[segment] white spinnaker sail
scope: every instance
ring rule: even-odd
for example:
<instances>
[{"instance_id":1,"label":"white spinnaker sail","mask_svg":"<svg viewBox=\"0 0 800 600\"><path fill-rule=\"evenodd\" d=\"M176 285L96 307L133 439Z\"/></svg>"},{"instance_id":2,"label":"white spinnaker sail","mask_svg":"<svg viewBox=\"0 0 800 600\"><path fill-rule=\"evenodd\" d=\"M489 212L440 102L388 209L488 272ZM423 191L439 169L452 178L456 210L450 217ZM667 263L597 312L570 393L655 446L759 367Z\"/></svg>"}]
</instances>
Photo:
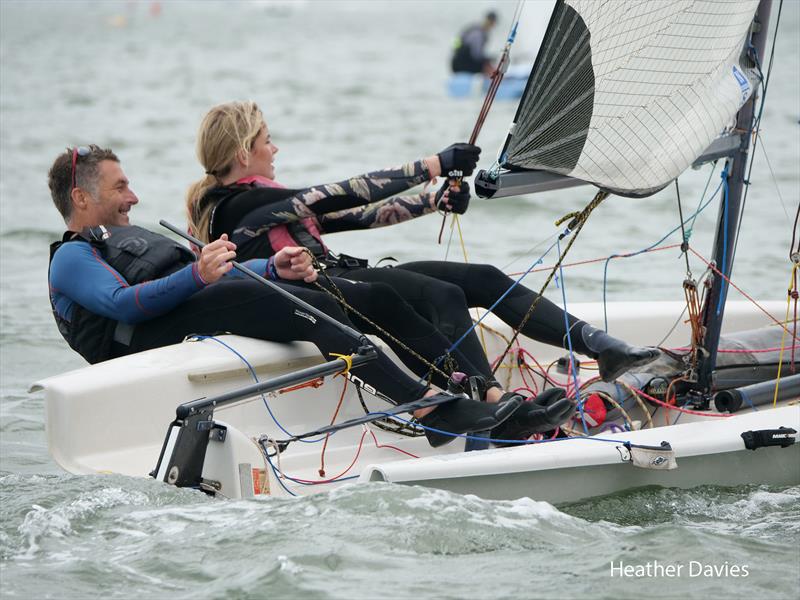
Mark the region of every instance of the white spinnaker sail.
<instances>
[{"instance_id":1,"label":"white spinnaker sail","mask_svg":"<svg viewBox=\"0 0 800 600\"><path fill-rule=\"evenodd\" d=\"M558 0L502 159L503 166L527 169L541 169L575 177L624 194L645 195L663 187L685 170L725 128L731 125L735 115L757 84L757 72L741 52L759 0Z\"/></svg>"}]
</instances>

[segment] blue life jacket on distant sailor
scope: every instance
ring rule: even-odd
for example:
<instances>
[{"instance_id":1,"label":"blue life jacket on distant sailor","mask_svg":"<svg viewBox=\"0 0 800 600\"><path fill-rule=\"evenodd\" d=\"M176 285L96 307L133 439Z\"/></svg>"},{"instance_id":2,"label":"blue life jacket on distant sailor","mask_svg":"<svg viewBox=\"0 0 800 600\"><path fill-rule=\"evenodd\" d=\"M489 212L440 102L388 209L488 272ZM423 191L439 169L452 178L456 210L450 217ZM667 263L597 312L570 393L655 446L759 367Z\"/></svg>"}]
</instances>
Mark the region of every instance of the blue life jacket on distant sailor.
<instances>
[{"instance_id":1,"label":"blue life jacket on distant sailor","mask_svg":"<svg viewBox=\"0 0 800 600\"><path fill-rule=\"evenodd\" d=\"M194 254L183 246L164 236L136 226L110 227L101 226L85 229L79 233L66 231L61 240L50 245L50 264L60 245L74 241L84 241L90 243L100 253L101 257L131 285L164 277L195 261ZM113 358L117 353L113 352L115 343L129 345L134 326L95 314L75 302L70 321L59 316L51 299L51 305L59 331L70 346L92 364Z\"/></svg>"}]
</instances>

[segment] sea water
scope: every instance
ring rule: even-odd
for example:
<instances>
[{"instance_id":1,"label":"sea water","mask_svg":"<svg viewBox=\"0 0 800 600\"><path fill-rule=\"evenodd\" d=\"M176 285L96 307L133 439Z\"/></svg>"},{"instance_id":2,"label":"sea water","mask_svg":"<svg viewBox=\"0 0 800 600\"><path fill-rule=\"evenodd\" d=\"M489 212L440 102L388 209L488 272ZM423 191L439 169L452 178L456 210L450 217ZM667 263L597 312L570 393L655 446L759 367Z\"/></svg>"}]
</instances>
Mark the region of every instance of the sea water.
<instances>
[{"instance_id":1,"label":"sea water","mask_svg":"<svg viewBox=\"0 0 800 600\"><path fill-rule=\"evenodd\" d=\"M451 99L446 92L448 54L458 29L494 7L502 18L491 42L498 51L516 4L477 2L13 2L0 1L0 530L0 595L19 598L154 597L466 598L571 597L679 597L738 596L791 599L800 593L800 488L758 487L638 490L558 508L531 498L502 503L427 489L379 484L345 488L307 498L225 502L142 478L66 475L47 454L43 394L26 392L33 381L84 365L59 337L47 303L47 247L64 229L47 193L46 173L56 154L68 146L95 143L115 149L140 201L131 214L135 223L157 230L160 218L183 224L183 195L188 184L203 175L194 155L195 132L204 112L215 103L252 97L263 108L277 147L277 178L289 187L327 182L430 154L470 135L482 98ZM736 255L733 282L755 300L786 300L792 227L800 193L799 67L800 63L800 3L785 1L759 144ZM676 248L660 249L681 242L677 232L644 255L611 261L604 273L602 258L652 247L680 223L675 188L643 200L609 198L591 217L566 261L587 263L567 270L559 280L568 301L681 300L686 265ZM591 190L580 189L489 201L474 199L460 224L469 261L490 262L510 272L523 271L539 259L553 238L556 219L589 203ZM457 229L445 228L443 244L436 244L441 218L433 216L382 230L334 235L327 241L335 250L374 259L464 258ZM481 133L482 167L490 167L515 112L516 102L496 102ZM719 172L706 167L680 178L683 215L696 211L706 185L717 187ZM712 203L691 223L690 244L708 259L718 210ZM538 272L525 281L538 290L547 274ZM704 263L692 254L690 268L699 278ZM547 295L561 302L561 288L551 288ZM133 407L124 419L146 418Z\"/></svg>"}]
</instances>

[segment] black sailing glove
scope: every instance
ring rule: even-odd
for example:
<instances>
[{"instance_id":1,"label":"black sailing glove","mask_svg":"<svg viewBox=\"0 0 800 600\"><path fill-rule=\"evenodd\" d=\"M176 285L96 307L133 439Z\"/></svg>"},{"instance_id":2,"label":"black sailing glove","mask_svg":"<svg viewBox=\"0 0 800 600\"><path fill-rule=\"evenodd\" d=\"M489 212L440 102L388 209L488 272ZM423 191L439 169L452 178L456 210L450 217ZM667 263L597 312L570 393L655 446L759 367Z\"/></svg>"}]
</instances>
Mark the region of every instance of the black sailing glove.
<instances>
[{"instance_id":1,"label":"black sailing glove","mask_svg":"<svg viewBox=\"0 0 800 600\"><path fill-rule=\"evenodd\" d=\"M468 208L470 197L470 187L467 181L462 181L459 188L455 190L451 188L449 182L445 182L444 184L436 194L435 199L435 205L437 209L446 212L453 212L457 214L464 214Z\"/></svg>"},{"instance_id":2,"label":"black sailing glove","mask_svg":"<svg viewBox=\"0 0 800 600\"><path fill-rule=\"evenodd\" d=\"M461 171L460 176L467 176L471 175L477 165L481 149L475 145L464 143L455 143L439 153L438 154L441 166L442 176L449 176L451 171Z\"/></svg>"}]
</instances>

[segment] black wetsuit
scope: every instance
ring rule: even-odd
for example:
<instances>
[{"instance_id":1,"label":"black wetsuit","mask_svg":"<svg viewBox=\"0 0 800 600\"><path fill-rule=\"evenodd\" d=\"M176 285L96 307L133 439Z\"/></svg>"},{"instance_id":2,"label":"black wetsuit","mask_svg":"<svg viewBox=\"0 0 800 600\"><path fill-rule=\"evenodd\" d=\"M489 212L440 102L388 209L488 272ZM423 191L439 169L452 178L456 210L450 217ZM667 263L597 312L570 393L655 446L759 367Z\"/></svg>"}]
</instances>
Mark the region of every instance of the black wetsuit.
<instances>
[{"instance_id":1,"label":"black wetsuit","mask_svg":"<svg viewBox=\"0 0 800 600\"><path fill-rule=\"evenodd\" d=\"M300 191L261 186L257 184L221 186L209 191L201 204L216 207L209 231L212 240L226 232L239 247L237 251L241 259L267 256L276 251L268 236L277 227L302 229L304 236L294 238L293 244L309 246L330 268L326 270L348 303L432 362L441 357L451 344L470 330L472 322L468 309L474 307L489 308L513 284L513 280L493 266L439 261L425 261L402 264L392 268L369 268L363 263L337 260L322 243L321 233L378 227L432 212L432 192L409 196L393 196L404 181L406 189L417 185L424 174L419 161L394 170L377 171L335 184L318 186ZM521 332L529 338L565 348L565 312L543 297ZM473 330L460 343L453 355L458 369L470 375L491 376L491 368L477 336ZM538 294L518 284L493 311L511 327L517 327ZM584 323L567 314L575 351L594 357L578 335ZM385 339L407 366L420 376L429 371L424 364L410 356L389 339ZM370 325L353 316L353 320L362 330L377 333ZM389 213L395 218L381 220L379 215ZM445 381L433 379L439 386Z\"/></svg>"},{"instance_id":2,"label":"black wetsuit","mask_svg":"<svg viewBox=\"0 0 800 600\"><path fill-rule=\"evenodd\" d=\"M167 276L141 282L131 275L124 261L115 261L83 239L62 243L52 254L49 278L53 307L63 335L73 325L86 325L88 319L111 321L111 325L120 320L131 325L130 337L123 343L116 339L114 326L95 328L95 339L82 339L82 347L108 348L106 353L82 353L92 362L181 342L189 335L225 332L276 342L309 341L315 344L328 361L331 353L348 354L356 350L359 342L326 321L310 315L272 289L250 279L242 279L234 272L207 286L195 273L195 263L177 263L175 269L163 268ZM397 403L417 400L428 388L408 375L380 351L377 359L353 369L354 374ZM300 298L343 323L353 326L334 299L322 291L292 287L292 291ZM78 308L84 317L79 323L73 323ZM282 280L277 285L289 287L293 283ZM138 308L126 310L127 303ZM138 258L148 257L147 251ZM264 261L260 261L263 273Z\"/></svg>"}]
</instances>

